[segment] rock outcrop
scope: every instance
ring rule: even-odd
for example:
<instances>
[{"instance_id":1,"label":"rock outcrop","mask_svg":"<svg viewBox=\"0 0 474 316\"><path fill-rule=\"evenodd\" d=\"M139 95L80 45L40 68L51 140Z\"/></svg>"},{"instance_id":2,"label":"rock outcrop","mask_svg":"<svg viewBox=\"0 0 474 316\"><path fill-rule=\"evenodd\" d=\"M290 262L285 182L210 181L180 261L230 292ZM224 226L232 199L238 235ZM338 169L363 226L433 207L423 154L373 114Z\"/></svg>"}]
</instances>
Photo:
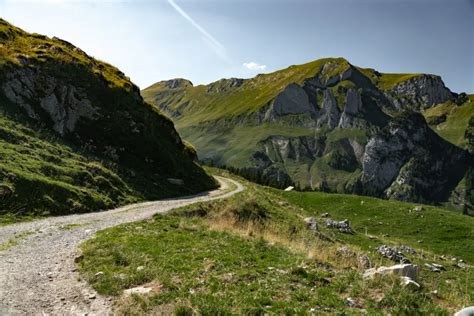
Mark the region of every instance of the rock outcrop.
<instances>
[{"instance_id":1,"label":"rock outcrop","mask_svg":"<svg viewBox=\"0 0 474 316\"><path fill-rule=\"evenodd\" d=\"M443 140L428 127L422 115L414 112L404 114L391 121L389 125L367 143L362 163L362 170L361 183L366 193L400 200L415 201L431 201L446 198L447 193L454 189L453 184L460 181L467 167L469 157L466 152Z\"/></svg>"},{"instance_id":2,"label":"rock outcrop","mask_svg":"<svg viewBox=\"0 0 474 316\"><path fill-rule=\"evenodd\" d=\"M346 100L343 112L341 116L338 124L338 128L346 128L357 127L356 120L360 115L363 106L362 104L362 100L360 95L357 91L353 89L349 89L346 96Z\"/></svg>"},{"instance_id":3,"label":"rock outcrop","mask_svg":"<svg viewBox=\"0 0 474 316\"><path fill-rule=\"evenodd\" d=\"M308 96L304 89L296 84L290 84L277 96L268 110L265 115L265 120L271 120L277 117L282 116L293 114L304 114L308 113L312 116L316 116L317 112L315 106L311 104Z\"/></svg>"},{"instance_id":4,"label":"rock outcrop","mask_svg":"<svg viewBox=\"0 0 474 316\"><path fill-rule=\"evenodd\" d=\"M394 87L386 92L386 96L391 100L396 109L401 110L407 109L422 110L430 107L436 104L443 103L449 100L454 100L455 98L454 94L447 88L445 86L443 82L439 76L429 75L420 75L399 83Z\"/></svg>"},{"instance_id":5,"label":"rock outcrop","mask_svg":"<svg viewBox=\"0 0 474 316\"><path fill-rule=\"evenodd\" d=\"M338 107L337 102L331 91L328 89L323 91L324 93L322 105L322 109L319 117L317 120L317 126L320 128L326 125L329 129L333 129L338 126L341 113Z\"/></svg>"},{"instance_id":6,"label":"rock outcrop","mask_svg":"<svg viewBox=\"0 0 474 316\"><path fill-rule=\"evenodd\" d=\"M34 119L40 119L45 113L52 122L54 130L58 133L63 136L67 133L71 133L75 131L76 123L81 119L94 119L98 114L98 108L94 107L88 98L86 92L80 88L68 83L62 82L55 77L46 74L33 68L21 68L7 72L1 85L4 95L13 103L24 109L29 116Z\"/></svg>"}]
</instances>

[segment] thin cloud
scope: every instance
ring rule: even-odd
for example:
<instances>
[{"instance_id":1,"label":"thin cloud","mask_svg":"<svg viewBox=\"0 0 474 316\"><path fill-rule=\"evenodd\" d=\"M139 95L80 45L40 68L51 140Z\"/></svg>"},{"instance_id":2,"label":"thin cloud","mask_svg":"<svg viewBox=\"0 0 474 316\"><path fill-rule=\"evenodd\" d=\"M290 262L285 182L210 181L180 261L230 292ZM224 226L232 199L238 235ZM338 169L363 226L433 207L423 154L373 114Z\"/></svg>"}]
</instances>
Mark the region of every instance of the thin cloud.
<instances>
[{"instance_id":1,"label":"thin cloud","mask_svg":"<svg viewBox=\"0 0 474 316\"><path fill-rule=\"evenodd\" d=\"M265 65L261 65L257 63L253 62L246 62L242 64L244 67L250 70L265 70L267 66Z\"/></svg>"},{"instance_id":2,"label":"thin cloud","mask_svg":"<svg viewBox=\"0 0 474 316\"><path fill-rule=\"evenodd\" d=\"M168 0L168 3L184 18L203 35L206 40L207 40L218 56L226 60L228 59L227 56L225 47L215 38L200 25L192 18L173 0Z\"/></svg>"}]
</instances>

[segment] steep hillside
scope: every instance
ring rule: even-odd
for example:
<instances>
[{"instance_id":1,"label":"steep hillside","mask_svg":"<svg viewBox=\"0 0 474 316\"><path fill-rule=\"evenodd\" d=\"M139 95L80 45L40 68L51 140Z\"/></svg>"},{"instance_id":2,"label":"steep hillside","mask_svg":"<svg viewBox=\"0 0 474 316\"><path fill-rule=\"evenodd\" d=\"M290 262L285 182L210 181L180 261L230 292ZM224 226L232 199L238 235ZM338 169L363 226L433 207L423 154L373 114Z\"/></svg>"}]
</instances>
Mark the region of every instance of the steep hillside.
<instances>
[{"instance_id":1,"label":"steep hillside","mask_svg":"<svg viewBox=\"0 0 474 316\"><path fill-rule=\"evenodd\" d=\"M213 187L215 182L194 162L195 154L193 149L183 144L171 121L165 117L154 107L144 102L137 87L119 70L108 64L94 59L78 48L63 40L25 32L0 19L0 151L1 155L0 172L0 213L21 215L46 212L52 214L90 211L114 206L135 200L194 193ZM172 184L168 178L180 179Z\"/></svg>"},{"instance_id":2,"label":"steep hillside","mask_svg":"<svg viewBox=\"0 0 474 316\"><path fill-rule=\"evenodd\" d=\"M343 58L328 58L247 79L223 79L208 85L193 86L191 82L184 79L176 79L157 83L142 91L143 98L157 106L173 118L181 135L195 145L200 159L217 165L230 167L260 182L283 187L292 182L301 188L347 193L359 193L394 199L430 202L445 202L456 190L456 206L463 206L465 198L465 175L472 158L466 151L449 143L454 140L439 132L440 137L431 131L420 112L427 113L439 104L457 104L462 111L456 116L463 119L472 112L464 110L466 95L451 93L439 76L423 74L384 74L371 69L353 66ZM461 138L455 145L464 145L463 134L467 126L463 121L463 125L445 129Z\"/></svg>"}]
</instances>

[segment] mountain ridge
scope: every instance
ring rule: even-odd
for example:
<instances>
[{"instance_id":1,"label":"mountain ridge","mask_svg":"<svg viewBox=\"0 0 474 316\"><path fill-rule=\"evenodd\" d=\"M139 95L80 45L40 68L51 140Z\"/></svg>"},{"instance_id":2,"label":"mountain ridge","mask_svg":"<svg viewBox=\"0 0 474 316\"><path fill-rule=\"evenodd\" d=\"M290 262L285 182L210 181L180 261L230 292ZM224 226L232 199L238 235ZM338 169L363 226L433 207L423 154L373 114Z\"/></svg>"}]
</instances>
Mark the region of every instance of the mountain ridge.
<instances>
[{"instance_id":1,"label":"mountain ridge","mask_svg":"<svg viewBox=\"0 0 474 316\"><path fill-rule=\"evenodd\" d=\"M431 109L444 104L452 104L468 110L467 114L472 115L470 99L465 93L458 94L450 91L439 76L430 74L383 74L373 69L357 67L342 58L326 58L301 65L296 65L268 74L261 74L249 79L222 79L208 85L188 86L176 89L163 89L167 81L161 81L141 91L146 101L155 105L172 118L183 137L195 145L200 159L216 165L231 167L273 185L282 186L289 183L288 177L300 188L322 189L342 193L355 193L372 194L377 191L377 196L427 202L432 198L422 194L412 187L402 194L392 193L396 185L391 183L381 191L373 188L363 188L365 183L359 183L363 172L363 158L368 141L375 137L401 113L415 111L432 118L429 126L444 138L448 133L432 124L436 114ZM462 150L453 149L456 153L454 161L468 169L471 157ZM444 139L435 134L427 135L442 148L448 148L453 137ZM468 142L463 134L467 129L467 123L463 123L463 130L456 132L457 144L463 146ZM415 130L420 132L429 127L419 119ZM397 163L397 174L402 171L403 165L411 160L403 160L403 164ZM409 116L404 116L408 125L413 124ZM457 176L448 183L462 182ZM451 165L445 161L442 173ZM407 190L406 186L398 186L398 191ZM447 191L454 192L452 183ZM430 155L437 156L436 152L429 150ZM406 132L414 127L408 126ZM447 127L452 130L454 124Z\"/></svg>"}]
</instances>

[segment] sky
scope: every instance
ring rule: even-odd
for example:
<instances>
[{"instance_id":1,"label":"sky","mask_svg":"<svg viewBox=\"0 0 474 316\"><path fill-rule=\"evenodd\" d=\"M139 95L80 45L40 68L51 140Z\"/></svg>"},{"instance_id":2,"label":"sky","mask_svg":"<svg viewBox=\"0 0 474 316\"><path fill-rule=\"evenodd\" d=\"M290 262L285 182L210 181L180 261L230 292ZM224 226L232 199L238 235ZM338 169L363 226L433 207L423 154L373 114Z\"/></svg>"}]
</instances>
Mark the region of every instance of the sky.
<instances>
[{"instance_id":1,"label":"sky","mask_svg":"<svg viewBox=\"0 0 474 316\"><path fill-rule=\"evenodd\" d=\"M430 73L440 75L451 91L474 93L474 0L95 0L0 0L0 16L24 30L59 37L71 42L96 58L109 62L122 70L142 89L158 81L179 77L189 79L195 84L206 84L222 78L235 77L248 78L263 72L269 72L325 57L343 57L356 66L375 68L381 72L410 73Z\"/></svg>"}]
</instances>

